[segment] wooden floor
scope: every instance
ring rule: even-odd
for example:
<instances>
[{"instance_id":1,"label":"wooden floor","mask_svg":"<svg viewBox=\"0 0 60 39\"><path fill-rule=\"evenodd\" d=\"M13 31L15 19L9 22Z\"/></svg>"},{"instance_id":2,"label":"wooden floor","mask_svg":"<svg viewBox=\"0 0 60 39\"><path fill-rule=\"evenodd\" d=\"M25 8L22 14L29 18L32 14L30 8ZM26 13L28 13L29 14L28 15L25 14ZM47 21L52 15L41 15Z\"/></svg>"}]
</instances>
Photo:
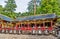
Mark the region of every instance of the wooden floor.
<instances>
[{"instance_id":1,"label":"wooden floor","mask_svg":"<svg viewBox=\"0 0 60 39\"><path fill-rule=\"evenodd\" d=\"M7 34L0 34L0 39L57 39L57 37L51 36L52 35L48 36L40 35L42 36L38 35L19 35Z\"/></svg>"}]
</instances>

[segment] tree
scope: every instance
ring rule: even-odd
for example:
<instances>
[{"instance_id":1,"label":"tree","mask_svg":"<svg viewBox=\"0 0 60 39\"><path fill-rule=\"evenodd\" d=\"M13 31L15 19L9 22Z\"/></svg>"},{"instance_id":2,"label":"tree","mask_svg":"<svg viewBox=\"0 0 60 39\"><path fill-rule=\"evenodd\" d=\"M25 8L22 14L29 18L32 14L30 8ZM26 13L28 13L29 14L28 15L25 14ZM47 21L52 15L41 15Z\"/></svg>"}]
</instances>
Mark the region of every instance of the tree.
<instances>
[{"instance_id":1,"label":"tree","mask_svg":"<svg viewBox=\"0 0 60 39\"><path fill-rule=\"evenodd\" d=\"M5 9L1 6L3 5L0 5L0 14L2 14L4 10Z\"/></svg>"},{"instance_id":2,"label":"tree","mask_svg":"<svg viewBox=\"0 0 60 39\"><path fill-rule=\"evenodd\" d=\"M16 5L15 0L9 0L4 2L6 3L5 7L5 11L7 12L11 12L15 11L17 6Z\"/></svg>"},{"instance_id":3,"label":"tree","mask_svg":"<svg viewBox=\"0 0 60 39\"><path fill-rule=\"evenodd\" d=\"M22 16L29 16L29 13L27 12L25 12L20 15Z\"/></svg>"},{"instance_id":4,"label":"tree","mask_svg":"<svg viewBox=\"0 0 60 39\"><path fill-rule=\"evenodd\" d=\"M33 13L34 5L34 1L32 0L28 3L28 11L31 13ZM40 6L40 0L36 0L36 5L37 7Z\"/></svg>"},{"instance_id":5,"label":"tree","mask_svg":"<svg viewBox=\"0 0 60 39\"><path fill-rule=\"evenodd\" d=\"M41 0L41 4L40 11L41 14L52 13L60 14L58 13L60 13L60 9L59 6L60 8L58 1L59 0Z\"/></svg>"},{"instance_id":6,"label":"tree","mask_svg":"<svg viewBox=\"0 0 60 39\"><path fill-rule=\"evenodd\" d=\"M5 8L5 15L10 16L8 17L15 18L16 18L16 13L13 11L15 11L17 6L16 5L15 0L9 0L4 2L6 3L6 4L4 8ZM8 15L8 14L9 14L10 15Z\"/></svg>"},{"instance_id":7,"label":"tree","mask_svg":"<svg viewBox=\"0 0 60 39\"><path fill-rule=\"evenodd\" d=\"M16 12L16 17L20 17L21 16L21 12L17 13Z\"/></svg>"}]
</instances>

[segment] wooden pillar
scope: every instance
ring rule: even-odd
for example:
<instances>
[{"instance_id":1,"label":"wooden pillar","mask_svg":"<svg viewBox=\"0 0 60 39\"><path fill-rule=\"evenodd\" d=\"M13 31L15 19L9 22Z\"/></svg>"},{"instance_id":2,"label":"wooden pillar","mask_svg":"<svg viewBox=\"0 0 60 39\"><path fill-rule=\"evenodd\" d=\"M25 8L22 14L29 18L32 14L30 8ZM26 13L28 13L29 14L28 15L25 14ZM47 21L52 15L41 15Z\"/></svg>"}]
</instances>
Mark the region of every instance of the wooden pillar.
<instances>
[{"instance_id":1,"label":"wooden pillar","mask_svg":"<svg viewBox=\"0 0 60 39\"><path fill-rule=\"evenodd\" d=\"M22 24L21 22L21 26L22 28Z\"/></svg>"},{"instance_id":2,"label":"wooden pillar","mask_svg":"<svg viewBox=\"0 0 60 39\"><path fill-rule=\"evenodd\" d=\"M24 25L23 27L21 22L21 30L25 30Z\"/></svg>"},{"instance_id":3,"label":"wooden pillar","mask_svg":"<svg viewBox=\"0 0 60 39\"><path fill-rule=\"evenodd\" d=\"M43 21L43 27L45 27L45 21Z\"/></svg>"},{"instance_id":4,"label":"wooden pillar","mask_svg":"<svg viewBox=\"0 0 60 39\"><path fill-rule=\"evenodd\" d=\"M36 28L36 20L34 20L34 25Z\"/></svg>"},{"instance_id":5,"label":"wooden pillar","mask_svg":"<svg viewBox=\"0 0 60 39\"><path fill-rule=\"evenodd\" d=\"M52 25L53 23L51 19L50 25L51 24L49 28L48 29L49 31L53 30Z\"/></svg>"},{"instance_id":6,"label":"wooden pillar","mask_svg":"<svg viewBox=\"0 0 60 39\"><path fill-rule=\"evenodd\" d=\"M19 23L19 29L21 26L20 21Z\"/></svg>"},{"instance_id":7,"label":"wooden pillar","mask_svg":"<svg viewBox=\"0 0 60 39\"><path fill-rule=\"evenodd\" d=\"M35 24L35 28L36 26L37 28L36 23L33 23Z\"/></svg>"},{"instance_id":8,"label":"wooden pillar","mask_svg":"<svg viewBox=\"0 0 60 39\"><path fill-rule=\"evenodd\" d=\"M27 26L27 30L30 30L30 23L28 22Z\"/></svg>"},{"instance_id":9,"label":"wooden pillar","mask_svg":"<svg viewBox=\"0 0 60 39\"><path fill-rule=\"evenodd\" d=\"M39 29L37 28L37 24L35 20L34 19L35 23L34 21L35 26L35 30Z\"/></svg>"},{"instance_id":10,"label":"wooden pillar","mask_svg":"<svg viewBox=\"0 0 60 39\"><path fill-rule=\"evenodd\" d=\"M43 32L45 29L45 22L43 20L43 27L41 29Z\"/></svg>"},{"instance_id":11,"label":"wooden pillar","mask_svg":"<svg viewBox=\"0 0 60 39\"><path fill-rule=\"evenodd\" d=\"M27 25L29 28L29 23Z\"/></svg>"},{"instance_id":12,"label":"wooden pillar","mask_svg":"<svg viewBox=\"0 0 60 39\"><path fill-rule=\"evenodd\" d=\"M53 23L52 19L51 22L51 28L53 24Z\"/></svg>"}]
</instances>

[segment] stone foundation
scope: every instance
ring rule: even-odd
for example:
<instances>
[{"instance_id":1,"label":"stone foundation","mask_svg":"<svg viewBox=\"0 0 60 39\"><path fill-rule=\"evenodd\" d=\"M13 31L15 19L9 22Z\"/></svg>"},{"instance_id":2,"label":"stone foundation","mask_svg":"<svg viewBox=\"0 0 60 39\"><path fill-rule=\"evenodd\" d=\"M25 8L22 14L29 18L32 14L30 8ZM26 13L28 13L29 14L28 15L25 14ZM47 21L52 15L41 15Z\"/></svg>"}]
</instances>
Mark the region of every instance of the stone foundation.
<instances>
[{"instance_id":1,"label":"stone foundation","mask_svg":"<svg viewBox=\"0 0 60 39\"><path fill-rule=\"evenodd\" d=\"M57 37L52 36L50 35L51 36L47 36L41 35L43 36L37 35L19 35L7 34L0 34L0 39L57 39Z\"/></svg>"}]
</instances>

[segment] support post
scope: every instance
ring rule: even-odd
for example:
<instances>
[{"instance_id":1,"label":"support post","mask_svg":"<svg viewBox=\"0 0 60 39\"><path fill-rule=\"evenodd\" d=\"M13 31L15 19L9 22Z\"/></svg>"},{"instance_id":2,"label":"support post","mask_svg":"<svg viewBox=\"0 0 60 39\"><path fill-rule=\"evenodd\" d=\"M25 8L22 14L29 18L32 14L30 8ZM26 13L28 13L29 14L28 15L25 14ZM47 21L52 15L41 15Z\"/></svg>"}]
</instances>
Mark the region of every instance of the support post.
<instances>
[{"instance_id":1,"label":"support post","mask_svg":"<svg viewBox=\"0 0 60 39\"><path fill-rule=\"evenodd\" d=\"M43 20L43 27L45 27L45 22Z\"/></svg>"},{"instance_id":2,"label":"support post","mask_svg":"<svg viewBox=\"0 0 60 39\"><path fill-rule=\"evenodd\" d=\"M42 31L46 30L45 29L45 22L43 20L43 24Z\"/></svg>"},{"instance_id":3,"label":"support post","mask_svg":"<svg viewBox=\"0 0 60 39\"><path fill-rule=\"evenodd\" d=\"M51 20L51 28L53 23Z\"/></svg>"}]
</instances>

